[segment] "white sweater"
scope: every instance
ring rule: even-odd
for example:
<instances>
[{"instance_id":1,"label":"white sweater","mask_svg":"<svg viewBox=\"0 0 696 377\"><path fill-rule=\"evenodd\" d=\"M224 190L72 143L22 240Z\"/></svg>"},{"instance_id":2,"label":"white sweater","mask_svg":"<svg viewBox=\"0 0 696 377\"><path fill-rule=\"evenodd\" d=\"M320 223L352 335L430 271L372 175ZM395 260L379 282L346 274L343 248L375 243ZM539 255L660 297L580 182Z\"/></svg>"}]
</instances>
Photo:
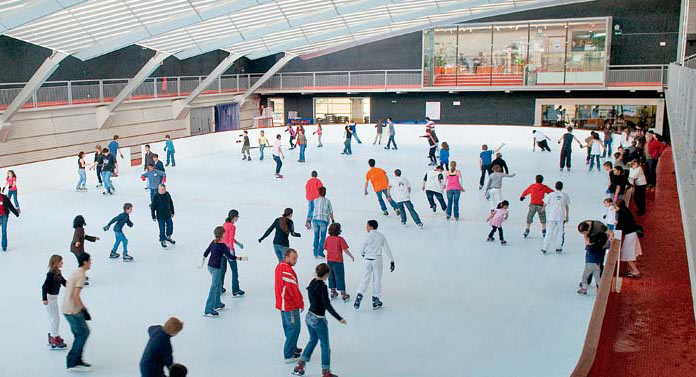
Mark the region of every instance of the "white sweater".
<instances>
[{"instance_id":1,"label":"white sweater","mask_svg":"<svg viewBox=\"0 0 696 377\"><path fill-rule=\"evenodd\" d=\"M387 242L383 234L375 230L369 231L361 249L361 255L366 259L382 259L382 252L384 251L386 255L390 262L394 261L391 251Z\"/></svg>"},{"instance_id":2,"label":"white sweater","mask_svg":"<svg viewBox=\"0 0 696 377\"><path fill-rule=\"evenodd\" d=\"M628 178L630 183L635 186L642 186L647 185L647 181L642 168L638 167L639 168L630 168L629 172L629 176Z\"/></svg>"}]
</instances>

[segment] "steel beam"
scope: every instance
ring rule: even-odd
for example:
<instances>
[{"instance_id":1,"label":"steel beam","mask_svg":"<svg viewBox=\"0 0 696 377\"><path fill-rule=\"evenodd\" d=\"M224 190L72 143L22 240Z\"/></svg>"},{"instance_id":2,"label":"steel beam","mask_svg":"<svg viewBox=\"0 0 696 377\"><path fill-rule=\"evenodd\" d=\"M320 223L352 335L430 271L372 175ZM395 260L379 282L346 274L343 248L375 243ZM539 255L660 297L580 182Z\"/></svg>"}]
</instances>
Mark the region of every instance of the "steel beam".
<instances>
[{"instance_id":1,"label":"steel beam","mask_svg":"<svg viewBox=\"0 0 696 377\"><path fill-rule=\"evenodd\" d=\"M234 98L234 101L239 103L240 107L244 102L250 96L290 61L296 57L296 55L289 53L285 53L285 55L280 59L257 81L241 95Z\"/></svg>"}]
</instances>

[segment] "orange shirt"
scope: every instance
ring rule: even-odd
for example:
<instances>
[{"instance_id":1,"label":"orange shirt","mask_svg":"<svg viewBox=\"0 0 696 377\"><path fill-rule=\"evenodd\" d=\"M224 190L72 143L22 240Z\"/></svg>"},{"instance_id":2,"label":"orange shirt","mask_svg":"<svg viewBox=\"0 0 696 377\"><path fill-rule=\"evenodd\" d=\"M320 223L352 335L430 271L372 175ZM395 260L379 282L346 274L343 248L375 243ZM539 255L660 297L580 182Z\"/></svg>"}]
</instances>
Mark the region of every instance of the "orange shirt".
<instances>
[{"instance_id":1,"label":"orange shirt","mask_svg":"<svg viewBox=\"0 0 696 377\"><path fill-rule=\"evenodd\" d=\"M376 192L387 190L389 185L388 180L387 174L383 169L374 167L367 171L366 180L371 182L374 190Z\"/></svg>"}]
</instances>

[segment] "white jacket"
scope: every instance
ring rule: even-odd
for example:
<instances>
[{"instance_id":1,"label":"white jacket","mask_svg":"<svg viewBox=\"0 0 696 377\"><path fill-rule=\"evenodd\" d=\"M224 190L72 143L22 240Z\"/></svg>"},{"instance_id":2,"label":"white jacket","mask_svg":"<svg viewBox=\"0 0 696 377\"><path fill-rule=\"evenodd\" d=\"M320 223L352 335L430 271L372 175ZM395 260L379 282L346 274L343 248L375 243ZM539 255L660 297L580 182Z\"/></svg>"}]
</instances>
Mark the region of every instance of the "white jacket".
<instances>
[{"instance_id":1,"label":"white jacket","mask_svg":"<svg viewBox=\"0 0 696 377\"><path fill-rule=\"evenodd\" d=\"M425 185L425 189L431 191L442 193L444 186L444 178L443 173L436 170L432 170L427 172L424 178Z\"/></svg>"},{"instance_id":2,"label":"white jacket","mask_svg":"<svg viewBox=\"0 0 696 377\"><path fill-rule=\"evenodd\" d=\"M373 260L382 258L382 252L384 251L386 255L390 262L394 261L391 251L387 242L383 234L382 234L376 230L369 231L361 249L361 254L365 259L369 259Z\"/></svg>"}]
</instances>

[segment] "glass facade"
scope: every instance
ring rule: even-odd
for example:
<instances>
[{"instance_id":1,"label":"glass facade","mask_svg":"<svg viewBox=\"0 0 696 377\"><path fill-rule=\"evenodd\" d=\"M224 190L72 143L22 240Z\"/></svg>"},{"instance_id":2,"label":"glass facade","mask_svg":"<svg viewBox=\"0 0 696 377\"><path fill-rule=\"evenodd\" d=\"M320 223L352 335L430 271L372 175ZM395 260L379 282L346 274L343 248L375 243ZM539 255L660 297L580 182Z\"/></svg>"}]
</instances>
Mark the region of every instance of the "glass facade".
<instances>
[{"instance_id":1,"label":"glass facade","mask_svg":"<svg viewBox=\"0 0 696 377\"><path fill-rule=\"evenodd\" d=\"M464 24L425 30L423 36L423 82L425 87L508 86L604 85L605 70L609 47L607 39L608 18L595 19L534 21L510 23Z\"/></svg>"},{"instance_id":2,"label":"glass facade","mask_svg":"<svg viewBox=\"0 0 696 377\"><path fill-rule=\"evenodd\" d=\"M548 104L542 105L542 126L547 126L564 127L570 125L577 128L596 129L601 129L606 121L620 128L628 126L634 129L637 125L648 128L655 128L657 125L656 121L657 105L652 105L624 104L620 105L610 104L598 104L584 103L582 104Z\"/></svg>"}]
</instances>

